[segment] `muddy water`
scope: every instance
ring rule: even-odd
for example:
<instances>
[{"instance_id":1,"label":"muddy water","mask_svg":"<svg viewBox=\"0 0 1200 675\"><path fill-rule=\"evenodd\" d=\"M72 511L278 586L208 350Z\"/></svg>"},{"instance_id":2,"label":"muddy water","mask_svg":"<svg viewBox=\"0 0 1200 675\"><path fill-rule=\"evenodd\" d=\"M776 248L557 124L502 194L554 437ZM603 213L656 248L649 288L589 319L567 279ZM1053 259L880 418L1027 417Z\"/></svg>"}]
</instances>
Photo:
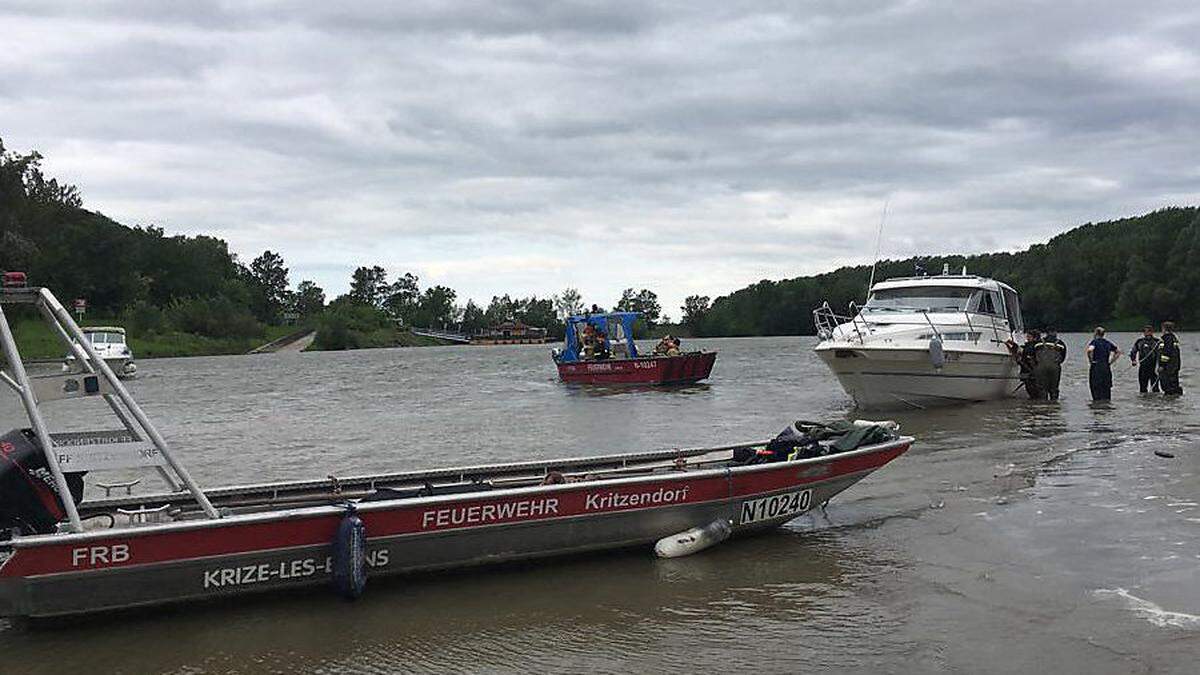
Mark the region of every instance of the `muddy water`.
<instances>
[{"instance_id":1,"label":"muddy water","mask_svg":"<svg viewBox=\"0 0 1200 675\"><path fill-rule=\"evenodd\" d=\"M245 600L33 630L0 623L0 671L169 673L534 671L683 672L747 669L776 672L1194 673L1200 656L1200 390L1200 377L1184 373L1185 399L1138 396L1135 373L1119 365L1112 404L1089 403L1082 354L1083 336L1066 336L1072 347L1061 403L1018 400L893 415L919 440L910 453L817 511L768 536L732 542L691 558L660 562L648 552L628 552L487 571L372 583L361 602L346 605L325 592ZM133 389L204 485L490 461L722 443L769 436L795 417L826 418L851 414L849 401L809 351L808 338L696 341L721 351L711 383L677 390L591 390L558 384L543 347L446 348L145 361ZM0 402L0 427L19 425L13 400ZM89 423L56 407L53 419L67 429ZM1184 336L1185 365L1200 367L1195 338Z\"/></svg>"}]
</instances>

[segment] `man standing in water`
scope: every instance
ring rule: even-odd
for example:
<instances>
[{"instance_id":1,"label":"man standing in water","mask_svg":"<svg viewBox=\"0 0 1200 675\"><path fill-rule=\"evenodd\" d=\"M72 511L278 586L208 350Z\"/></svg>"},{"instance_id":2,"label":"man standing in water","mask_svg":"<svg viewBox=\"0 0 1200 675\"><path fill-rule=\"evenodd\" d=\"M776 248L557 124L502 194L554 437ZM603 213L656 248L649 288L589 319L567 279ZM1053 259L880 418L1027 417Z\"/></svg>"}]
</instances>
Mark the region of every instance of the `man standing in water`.
<instances>
[{"instance_id":1,"label":"man standing in water","mask_svg":"<svg viewBox=\"0 0 1200 675\"><path fill-rule=\"evenodd\" d=\"M1177 336L1173 333L1174 323L1167 321L1162 324L1162 334L1159 361L1159 382L1165 396L1177 396L1182 395L1183 391L1179 382L1179 376L1181 364L1181 352Z\"/></svg>"},{"instance_id":2,"label":"man standing in water","mask_svg":"<svg viewBox=\"0 0 1200 675\"><path fill-rule=\"evenodd\" d=\"M1044 399L1045 396L1033 375L1034 365L1036 361L1036 346L1040 337L1038 331L1030 329L1025 332L1025 342L1018 347L1012 339L1005 341L1010 353L1019 366L1019 378L1030 399Z\"/></svg>"},{"instance_id":3,"label":"man standing in water","mask_svg":"<svg viewBox=\"0 0 1200 675\"><path fill-rule=\"evenodd\" d=\"M1140 392L1159 391L1159 383L1157 372L1161 342L1154 334L1154 328L1150 325L1145 325L1143 329L1143 335L1134 344L1130 353L1131 362L1138 366L1138 376Z\"/></svg>"},{"instance_id":4,"label":"man standing in water","mask_svg":"<svg viewBox=\"0 0 1200 675\"><path fill-rule=\"evenodd\" d=\"M1089 371L1089 383L1093 401L1106 401L1111 399L1112 378L1111 364L1119 358L1119 350L1117 346L1105 337L1105 328L1097 327L1094 333L1094 339L1086 346L1086 353L1090 364Z\"/></svg>"},{"instance_id":5,"label":"man standing in water","mask_svg":"<svg viewBox=\"0 0 1200 675\"><path fill-rule=\"evenodd\" d=\"M1061 375L1061 364L1066 360L1066 346L1057 336L1053 329L1048 329L1043 337L1035 346L1034 351L1036 356L1033 373L1040 392L1039 399L1043 396L1047 397L1051 400L1058 400Z\"/></svg>"}]
</instances>

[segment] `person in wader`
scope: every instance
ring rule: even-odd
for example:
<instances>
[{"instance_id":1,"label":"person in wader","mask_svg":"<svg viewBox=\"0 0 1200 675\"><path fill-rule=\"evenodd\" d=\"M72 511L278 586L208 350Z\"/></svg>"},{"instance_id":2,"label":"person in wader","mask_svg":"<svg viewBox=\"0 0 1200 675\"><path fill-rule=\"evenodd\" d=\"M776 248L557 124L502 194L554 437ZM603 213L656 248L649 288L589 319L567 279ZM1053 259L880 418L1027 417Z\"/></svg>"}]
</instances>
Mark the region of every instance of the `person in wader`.
<instances>
[{"instance_id":1,"label":"person in wader","mask_svg":"<svg viewBox=\"0 0 1200 675\"><path fill-rule=\"evenodd\" d=\"M1041 335L1035 330L1026 330L1025 335L1025 342L1019 346L1010 339L1006 343L1010 353L1019 366L1019 378L1030 399L1043 399L1045 396L1033 375L1034 367L1036 360L1036 347Z\"/></svg>"},{"instance_id":2,"label":"person in wader","mask_svg":"<svg viewBox=\"0 0 1200 675\"><path fill-rule=\"evenodd\" d=\"M1061 377L1061 364L1065 362L1067 350L1065 344L1057 336L1053 329L1046 331L1045 335L1038 341L1034 348L1035 358L1033 373L1040 392L1039 398L1047 398L1053 401L1059 399L1059 388Z\"/></svg>"},{"instance_id":3,"label":"person in wader","mask_svg":"<svg viewBox=\"0 0 1200 675\"><path fill-rule=\"evenodd\" d=\"M1112 379L1111 365L1119 358L1119 351L1118 346L1105 337L1106 330L1102 327L1097 327L1094 332L1094 339L1086 346L1086 353L1089 363L1089 384L1093 401L1106 401L1111 399Z\"/></svg>"},{"instance_id":4,"label":"person in wader","mask_svg":"<svg viewBox=\"0 0 1200 675\"><path fill-rule=\"evenodd\" d=\"M1143 329L1143 335L1134 344L1130 352L1131 362L1138 367L1138 377L1140 393L1156 392L1160 390L1157 372L1161 342L1154 334L1154 328L1150 325L1145 325Z\"/></svg>"},{"instance_id":5,"label":"person in wader","mask_svg":"<svg viewBox=\"0 0 1200 675\"><path fill-rule=\"evenodd\" d=\"M1162 329L1161 347L1159 351L1159 366L1158 375L1163 394L1167 396L1177 396L1182 395L1183 391L1179 381L1179 376L1181 365L1181 353L1179 340L1174 333L1174 322L1163 322Z\"/></svg>"}]
</instances>

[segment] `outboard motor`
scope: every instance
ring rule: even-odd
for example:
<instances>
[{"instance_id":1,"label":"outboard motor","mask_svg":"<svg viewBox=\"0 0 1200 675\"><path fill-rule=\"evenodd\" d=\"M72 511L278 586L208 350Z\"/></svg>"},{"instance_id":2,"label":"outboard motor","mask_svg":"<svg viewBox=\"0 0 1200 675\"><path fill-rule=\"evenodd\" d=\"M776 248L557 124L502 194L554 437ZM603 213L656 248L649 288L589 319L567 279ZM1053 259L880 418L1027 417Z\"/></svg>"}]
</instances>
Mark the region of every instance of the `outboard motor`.
<instances>
[{"instance_id":1,"label":"outboard motor","mask_svg":"<svg viewBox=\"0 0 1200 675\"><path fill-rule=\"evenodd\" d=\"M57 524L66 517L62 499L56 490L40 444L31 431L17 429L0 436L0 538L6 538L13 528L24 535L55 533ZM73 497L77 502L82 499L84 471L64 474Z\"/></svg>"}]
</instances>

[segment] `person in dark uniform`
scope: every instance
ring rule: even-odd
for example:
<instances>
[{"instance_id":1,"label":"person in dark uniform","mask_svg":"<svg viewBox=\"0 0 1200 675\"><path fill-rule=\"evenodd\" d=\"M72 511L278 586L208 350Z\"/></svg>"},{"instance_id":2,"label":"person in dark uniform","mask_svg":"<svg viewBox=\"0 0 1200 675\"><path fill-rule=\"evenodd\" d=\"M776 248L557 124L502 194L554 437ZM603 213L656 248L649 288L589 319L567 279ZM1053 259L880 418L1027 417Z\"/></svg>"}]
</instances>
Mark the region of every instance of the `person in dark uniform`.
<instances>
[{"instance_id":1,"label":"person in dark uniform","mask_svg":"<svg viewBox=\"0 0 1200 675\"><path fill-rule=\"evenodd\" d=\"M1040 338L1040 334L1035 330L1026 330L1025 335L1025 342L1019 346L1010 339L1006 343L1010 353L1019 366L1019 378L1030 399L1044 399L1045 396L1033 375L1034 366L1036 359L1035 347Z\"/></svg>"},{"instance_id":2,"label":"person in dark uniform","mask_svg":"<svg viewBox=\"0 0 1200 675\"><path fill-rule=\"evenodd\" d=\"M1174 323L1169 321L1162 324L1162 330L1161 347L1159 351L1159 366L1158 375L1163 394L1167 396L1177 396L1182 395L1183 391L1178 380L1181 366L1181 353L1179 340L1174 333Z\"/></svg>"},{"instance_id":3,"label":"person in dark uniform","mask_svg":"<svg viewBox=\"0 0 1200 675\"><path fill-rule=\"evenodd\" d=\"M1160 390L1157 372L1161 342L1154 334L1154 328L1150 325L1145 325L1143 329L1143 335L1134 344L1130 352L1130 356L1132 363L1138 366L1138 376L1140 392L1145 393L1152 391L1156 392Z\"/></svg>"},{"instance_id":4,"label":"person in dark uniform","mask_svg":"<svg viewBox=\"0 0 1200 675\"><path fill-rule=\"evenodd\" d=\"M1065 361L1067 352L1065 344L1057 336L1053 329L1048 329L1045 334L1037 343L1034 348L1035 358L1033 373L1042 396L1051 400L1058 400L1061 375L1061 364Z\"/></svg>"},{"instance_id":5,"label":"person in dark uniform","mask_svg":"<svg viewBox=\"0 0 1200 675\"><path fill-rule=\"evenodd\" d=\"M1118 359L1120 354L1118 346L1105 337L1105 328L1097 327L1094 333L1094 339L1086 346L1086 354L1090 364L1089 369L1089 384L1094 402L1111 400L1112 378L1111 364Z\"/></svg>"}]
</instances>

